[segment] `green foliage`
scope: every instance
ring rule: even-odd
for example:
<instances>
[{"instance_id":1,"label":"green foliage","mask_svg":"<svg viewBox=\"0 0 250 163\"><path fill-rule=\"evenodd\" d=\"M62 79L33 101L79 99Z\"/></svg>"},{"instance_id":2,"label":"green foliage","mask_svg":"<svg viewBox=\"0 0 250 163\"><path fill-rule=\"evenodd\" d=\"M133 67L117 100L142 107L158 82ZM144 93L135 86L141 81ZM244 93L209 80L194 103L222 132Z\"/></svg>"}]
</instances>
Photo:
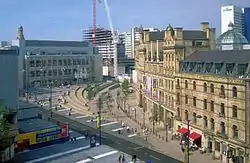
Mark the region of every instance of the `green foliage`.
<instances>
[{"instance_id":1,"label":"green foliage","mask_svg":"<svg viewBox=\"0 0 250 163\"><path fill-rule=\"evenodd\" d=\"M90 87L89 89L88 87L87 94L87 98L88 100L92 100L95 96L95 93L93 89L95 87Z\"/></svg>"},{"instance_id":2,"label":"green foliage","mask_svg":"<svg viewBox=\"0 0 250 163\"><path fill-rule=\"evenodd\" d=\"M107 107L110 112L112 112L112 109L114 100L111 94L110 93L109 91L106 96L105 102Z\"/></svg>"},{"instance_id":3,"label":"green foliage","mask_svg":"<svg viewBox=\"0 0 250 163\"><path fill-rule=\"evenodd\" d=\"M130 92L130 84L128 80L126 79L125 78L121 85L121 89L124 95L127 96Z\"/></svg>"},{"instance_id":4,"label":"green foliage","mask_svg":"<svg viewBox=\"0 0 250 163\"><path fill-rule=\"evenodd\" d=\"M9 113L2 108L0 108L0 140L7 135L8 135L9 131L10 131L10 127L8 122L5 117L7 117L5 116Z\"/></svg>"}]
</instances>

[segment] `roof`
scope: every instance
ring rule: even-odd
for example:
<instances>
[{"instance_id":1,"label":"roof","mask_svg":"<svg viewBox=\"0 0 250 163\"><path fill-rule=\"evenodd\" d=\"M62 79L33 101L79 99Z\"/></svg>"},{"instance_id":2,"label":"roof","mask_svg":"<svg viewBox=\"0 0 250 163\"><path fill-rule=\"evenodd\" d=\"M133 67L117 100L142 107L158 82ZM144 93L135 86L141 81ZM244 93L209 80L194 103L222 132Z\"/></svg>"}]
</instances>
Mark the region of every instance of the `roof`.
<instances>
[{"instance_id":1,"label":"roof","mask_svg":"<svg viewBox=\"0 0 250 163\"><path fill-rule=\"evenodd\" d=\"M35 119L30 119L26 120L18 121L19 130L25 133L29 132L38 131L45 129L51 128L54 127L58 127L58 125L52 123L38 118L33 118Z\"/></svg>"},{"instance_id":2,"label":"roof","mask_svg":"<svg viewBox=\"0 0 250 163\"><path fill-rule=\"evenodd\" d=\"M202 31L197 31L199 30L195 31L197 30L184 30L183 33L183 39L186 40L201 40L206 39L206 33Z\"/></svg>"},{"instance_id":3,"label":"roof","mask_svg":"<svg viewBox=\"0 0 250 163\"><path fill-rule=\"evenodd\" d=\"M165 31L152 31L150 32L149 33L149 39L150 41L163 40L165 36Z\"/></svg>"},{"instance_id":4,"label":"roof","mask_svg":"<svg viewBox=\"0 0 250 163\"><path fill-rule=\"evenodd\" d=\"M184 60L182 61L185 62L219 62L236 63L248 63L250 60L250 50L234 50L230 51L204 51L196 52L191 55Z\"/></svg>"},{"instance_id":5,"label":"roof","mask_svg":"<svg viewBox=\"0 0 250 163\"><path fill-rule=\"evenodd\" d=\"M202 31L196 30L183 30L183 39L186 40L202 40L206 39L206 33ZM149 34L149 40L152 41L160 40L164 40L165 35L165 31L150 31Z\"/></svg>"},{"instance_id":6,"label":"roof","mask_svg":"<svg viewBox=\"0 0 250 163\"><path fill-rule=\"evenodd\" d=\"M17 119L20 120L22 120L34 118L38 117L38 112L39 114L38 108L34 107L29 107L31 108L20 108L18 111Z\"/></svg>"},{"instance_id":7,"label":"roof","mask_svg":"<svg viewBox=\"0 0 250 163\"><path fill-rule=\"evenodd\" d=\"M64 41L48 40L25 40L25 45L28 46L33 47L31 46L40 47L54 47L52 46L61 47L87 47L89 46L89 42L87 41Z\"/></svg>"}]
</instances>

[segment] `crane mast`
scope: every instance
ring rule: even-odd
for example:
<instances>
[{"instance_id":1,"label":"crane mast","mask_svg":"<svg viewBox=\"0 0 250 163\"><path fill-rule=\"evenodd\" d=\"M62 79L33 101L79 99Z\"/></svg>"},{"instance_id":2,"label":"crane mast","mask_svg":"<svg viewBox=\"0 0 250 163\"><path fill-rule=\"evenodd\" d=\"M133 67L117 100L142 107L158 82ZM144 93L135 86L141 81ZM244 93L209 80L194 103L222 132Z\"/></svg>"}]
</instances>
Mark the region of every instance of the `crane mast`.
<instances>
[{"instance_id":1,"label":"crane mast","mask_svg":"<svg viewBox=\"0 0 250 163\"><path fill-rule=\"evenodd\" d=\"M112 43L114 47L113 46L114 50L113 48L114 61L113 59L114 67L114 77L116 78L118 74L118 67L117 52L117 45L119 41L118 33L115 32L113 27L113 23L112 21L109 7L108 2L107 0L103 0L104 6L107 16L109 25L112 35ZM101 2L101 0L98 1Z\"/></svg>"}]
</instances>

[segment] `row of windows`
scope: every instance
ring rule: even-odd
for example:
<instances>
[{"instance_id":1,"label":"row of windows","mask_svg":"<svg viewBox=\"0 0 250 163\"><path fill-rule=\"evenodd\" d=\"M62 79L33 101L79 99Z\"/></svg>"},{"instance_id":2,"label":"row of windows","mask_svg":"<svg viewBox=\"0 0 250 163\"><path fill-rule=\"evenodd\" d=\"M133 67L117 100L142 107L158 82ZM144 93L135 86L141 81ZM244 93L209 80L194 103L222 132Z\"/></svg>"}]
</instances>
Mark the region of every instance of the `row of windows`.
<instances>
[{"instance_id":1,"label":"row of windows","mask_svg":"<svg viewBox=\"0 0 250 163\"><path fill-rule=\"evenodd\" d=\"M52 66L58 66L56 65L60 66L65 65L63 66L79 65L88 65L89 63L89 59L73 59L75 60L69 59L66 59L62 60L38 60L34 61L36 60L31 60L27 63L29 63L29 67L41 67L50 66L54 65Z\"/></svg>"},{"instance_id":2,"label":"row of windows","mask_svg":"<svg viewBox=\"0 0 250 163\"><path fill-rule=\"evenodd\" d=\"M214 112L215 108L215 102L211 100L210 102L207 101L207 99L204 99L203 102L203 109L206 110L208 109L208 104L209 102L210 104L210 112ZM238 111L237 111L238 109L236 105L233 105L232 108L232 116L233 118L237 118ZM222 103L220 105L220 115L221 117L225 117L225 105L226 104ZM196 107L197 105L197 97L194 96L193 99L193 106ZM188 95L185 95L185 104L189 105L187 104L189 104L189 100ZM181 96L180 98L180 93L177 93L177 102L180 103L181 99L180 101Z\"/></svg>"},{"instance_id":3,"label":"row of windows","mask_svg":"<svg viewBox=\"0 0 250 163\"><path fill-rule=\"evenodd\" d=\"M207 83L204 83L203 86L203 90L204 92L208 92L208 88L210 87L210 92L208 93L214 93L215 91L215 89L214 84L210 84L210 86L207 85ZM220 91L219 95L225 97L225 87L226 86L222 85L221 84ZM238 96L237 92L237 88L234 86L232 89L232 97L236 98ZM189 85L187 80L185 80L185 89L189 89ZM196 90L197 86L196 82L194 80L193 82L193 90ZM180 83L178 78L177 81L177 87L180 87Z\"/></svg>"},{"instance_id":4,"label":"row of windows","mask_svg":"<svg viewBox=\"0 0 250 163\"><path fill-rule=\"evenodd\" d=\"M207 129L211 129L209 130L214 131L215 129L215 120L212 118L211 117L209 121L207 116L204 116L203 119L203 127ZM215 131L221 134L222 135L226 135L226 129L225 122L220 121L222 122L220 122L220 127L219 131ZM237 125L233 125L232 128L232 134L233 138L238 138L238 131L239 133ZM197 117L198 119L197 113L193 112L192 120L191 118L192 123L197 124ZM186 121L189 120L189 113L186 109L185 111L185 119ZM180 110L178 107L177 112L177 113L180 117Z\"/></svg>"}]
</instances>

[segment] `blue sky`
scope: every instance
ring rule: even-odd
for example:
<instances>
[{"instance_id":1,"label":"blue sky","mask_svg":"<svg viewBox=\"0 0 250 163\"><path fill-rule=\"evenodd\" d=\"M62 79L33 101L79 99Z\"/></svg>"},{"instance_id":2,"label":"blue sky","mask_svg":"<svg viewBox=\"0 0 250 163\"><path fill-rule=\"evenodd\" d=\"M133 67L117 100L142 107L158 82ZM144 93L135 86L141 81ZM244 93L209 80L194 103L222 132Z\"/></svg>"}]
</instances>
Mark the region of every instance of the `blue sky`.
<instances>
[{"instance_id":1,"label":"blue sky","mask_svg":"<svg viewBox=\"0 0 250 163\"><path fill-rule=\"evenodd\" d=\"M26 39L47 39L70 40L81 40L81 30L92 26L92 0L0 0L0 13L1 17L0 34L0 40L8 40L15 39L17 27L23 24ZM233 4L240 6L250 6L250 0L167 0L109 0L110 8L114 26L121 31L128 31L130 27L142 25L146 27L152 27L165 28L169 23L174 26L180 26L187 29L195 29L200 28L200 22L205 21L210 22L211 26L216 27L218 32L220 29L220 5ZM103 4L98 4L97 20L97 24L103 27L109 27Z\"/></svg>"}]
</instances>

